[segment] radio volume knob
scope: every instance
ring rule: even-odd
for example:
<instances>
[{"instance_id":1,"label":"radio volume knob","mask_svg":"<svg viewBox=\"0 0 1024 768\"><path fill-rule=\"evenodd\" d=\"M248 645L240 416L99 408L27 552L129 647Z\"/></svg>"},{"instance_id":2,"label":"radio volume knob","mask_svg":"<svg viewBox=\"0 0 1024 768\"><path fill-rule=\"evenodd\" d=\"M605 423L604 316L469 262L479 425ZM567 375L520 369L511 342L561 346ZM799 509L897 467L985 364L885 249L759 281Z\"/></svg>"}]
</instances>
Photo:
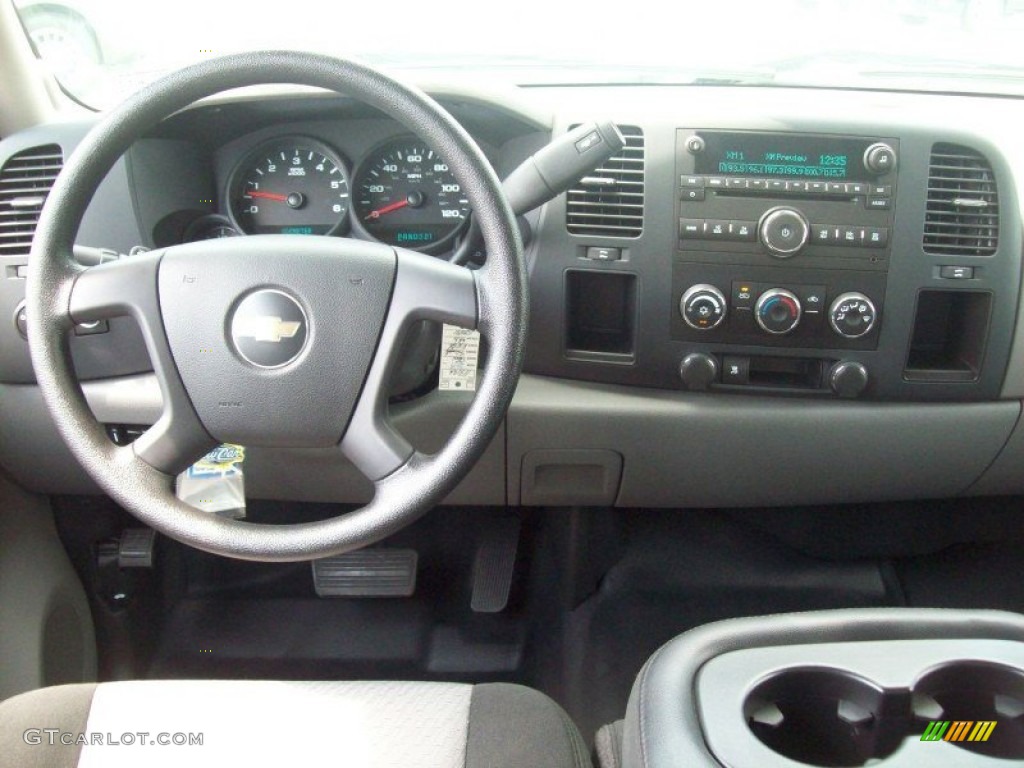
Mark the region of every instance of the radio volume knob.
<instances>
[{"instance_id":1,"label":"radio volume knob","mask_svg":"<svg viewBox=\"0 0 1024 768\"><path fill-rule=\"evenodd\" d=\"M801 305L797 297L790 291L779 288L773 288L762 294L757 301L755 307L755 319L759 326L768 333L775 335L787 334L796 328L800 321L802 313Z\"/></svg>"},{"instance_id":2,"label":"radio volume knob","mask_svg":"<svg viewBox=\"0 0 1024 768\"><path fill-rule=\"evenodd\" d=\"M840 294L832 303L829 313L829 322L835 333L847 339L856 339L868 334L877 323L877 311L871 300L862 293L854 292Z\"/></svg>"},{"instance_id":3,"label":"radio volume knob","mask_svg":"<svg viewBox=\"0 0 1024 768\"><path fill-rule=\"evenodd\" d=\"M891 172L895 170L897 162L895 150L887 144L883 143L875 143L868 147L865 151L863 160L865 168L871 173L875 175L883 175Z\"/></svg>"},{"instance_id":4,"label":"radio volume knob","mask_svg":"<svg viewBox=\"0 0 1024 768\"><path fill-rule=\"evenodd\" d=\"M778 258L789 258L799 252L807 243L810 231L810 226L805 216L799 210L783 207L778 207L769 210L761 217L758 230L760 241L769 254Z\"/></svg>"},{"instance_id":5,"label":"radio volume knob","mask_svg":"<svg viewBox=\"0 0 1024 768\"><path fill-rule=\"evenodd\" d=\"M685 322L692 328L703 331L710 330L718 326L726 318L727 306L724 294L715 286L707 284L698 284L691 287L682 295L679 306L680 312Z\"/></svg>"}]
</instances>

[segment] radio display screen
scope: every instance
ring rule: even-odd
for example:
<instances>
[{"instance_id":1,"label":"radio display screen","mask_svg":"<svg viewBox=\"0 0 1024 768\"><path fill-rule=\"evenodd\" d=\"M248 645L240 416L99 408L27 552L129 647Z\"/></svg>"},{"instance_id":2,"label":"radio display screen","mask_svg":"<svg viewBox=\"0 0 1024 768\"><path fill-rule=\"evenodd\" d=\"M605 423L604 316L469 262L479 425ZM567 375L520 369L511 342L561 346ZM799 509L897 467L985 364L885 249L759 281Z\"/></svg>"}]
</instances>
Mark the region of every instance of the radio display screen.
<instances>
[{"instance_id":1,"label":"radio display screen","mask_svg":"<svg viewBox=\"0 0 1024 768\"><path fill-rule=\"evenodd\" d=\"M863 155L872 140L834 136L794 135L763 133L726 132L700 132L706 148L695 157L695 174L710 175L833 180L866 180L870 178L863 166Z\"/></svg>"}]
</instances>

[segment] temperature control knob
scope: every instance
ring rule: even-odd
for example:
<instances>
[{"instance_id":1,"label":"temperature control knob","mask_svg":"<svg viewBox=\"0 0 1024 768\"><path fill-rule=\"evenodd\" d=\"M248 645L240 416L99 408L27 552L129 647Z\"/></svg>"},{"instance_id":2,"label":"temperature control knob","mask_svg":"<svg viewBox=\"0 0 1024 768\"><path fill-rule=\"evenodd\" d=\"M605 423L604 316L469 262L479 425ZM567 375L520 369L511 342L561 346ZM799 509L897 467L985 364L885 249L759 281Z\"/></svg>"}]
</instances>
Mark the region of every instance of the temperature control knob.
<instances>
[{"instance_id":1,"label":"temperature control knob","mask_svg":"<svg viewBox=\"0 0 1024 768\"><path fill-rule=\"evenodd\" d=\"M870 332L877 322L877 313L875 307L869 298L860 293L854 292L842 293L835 299L830 308L829 317L830 325L837 334L848 339L860 338Z\"/></svg>"},{"instance_id":2,"label":"temperature control knob","mask_svg":"<svg viewBox=\"0 0 1024 768\"><path fill-rule=\"evenodd\" d=\"M773 288L763 293L758 299L755 306L755 320L764 331L774 335L782 335L790 332L796 328L800 321L802 313L801 305L797 297L790 291L779 288Z\"/></svg>"},{"instance_id":3,"label":"temperature control knob","mask_svg":"<svg viewBox=\"0 0 1024 768\"><path fill-rule=\"evenodd\" d=\"M805 216L798 210L785 207L778 207L769 210L761 217L758 229L760 241L769 254L778 258L789 258L799 252L807 243L811 226Z\"/></svg>"},{"instance_id":4,"label":"temperature control knob","mask_svg":"<svg viewBox=\"0 0 1024 768\"><path fill-rule=\"evenodd\" d=\"M718 326L726 318L727 306L725 297L719 289L709 284L698 284L689 288L681 298L679 308L684 321L691 327L697 330L710 330Z\"/></svg>"}]
</instances>

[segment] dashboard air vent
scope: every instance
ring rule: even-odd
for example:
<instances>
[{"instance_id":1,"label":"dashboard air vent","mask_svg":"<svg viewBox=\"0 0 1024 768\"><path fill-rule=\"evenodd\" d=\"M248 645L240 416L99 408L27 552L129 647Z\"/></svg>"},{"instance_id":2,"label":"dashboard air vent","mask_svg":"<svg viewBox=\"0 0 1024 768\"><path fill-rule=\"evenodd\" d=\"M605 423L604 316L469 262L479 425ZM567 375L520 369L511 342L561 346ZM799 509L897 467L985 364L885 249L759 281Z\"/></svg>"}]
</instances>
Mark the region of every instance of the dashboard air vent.
<instances>
[{"instance_id":1,"label":"dashboard air vent","mask_svg":"<svg viewBox=\"0 0 1024 768\"><path fill-rule=\"evenodd\" d=\"M972 149L954 144L940 143L933 146L930 165L923 245L925 252L940 255L963 256L992 256L998 246L999 210L996 183L992 168L984 156Z\"/></svg>"},{"instance_id":2,"label":"dashboard air vent","mask_svg":"<svg viewBox=\"0 0 1024 768\"><path fill-rule=\"evenodd\" d=\"M60 146L51 144L24 150L10 157L0 170L0 256L28 256L41 209L63 164L63 155Z\"/></svg>"},{"instance_id":3,"label":"dashboard air vent","mask_svg":"<svg viewBox=\"0 0 1024 768\"><path fill-rule=\"evenodd\" d=\"M566 227L570 234L609 237L635 238L641 235L643 228L645 189L645 145L643 132L639 127L619 125L619 129L627 141L623 149L581 180L579 184L568 191Z\"/></svg>"}]
</instances>

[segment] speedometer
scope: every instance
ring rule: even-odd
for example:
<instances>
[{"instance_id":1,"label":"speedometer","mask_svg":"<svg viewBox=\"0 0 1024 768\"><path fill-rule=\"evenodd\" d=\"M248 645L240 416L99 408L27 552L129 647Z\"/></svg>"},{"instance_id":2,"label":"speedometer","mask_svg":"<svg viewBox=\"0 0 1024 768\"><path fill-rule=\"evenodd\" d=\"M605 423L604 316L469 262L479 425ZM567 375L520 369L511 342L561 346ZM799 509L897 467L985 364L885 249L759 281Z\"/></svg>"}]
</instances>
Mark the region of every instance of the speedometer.
<instances>
[{"instance_id":1,"label":"speedometer","mask_svg":"<svg viewBox=\"0 0 1024 768\"><path fill-rule=\"evenodd\" d=\"M231 216L238 229L249 234L332 234L341 228L346 219L350 201L349 180L342 161L333 150L321 142L305 137L283 137L258 147L241 162L233 174L229 192Z\"/></svg>"},{"instance_id":2,"label":"speedometer","mask_svg":"<svg viewBox=\"0 0 1024 768\"><path fill-rule=\"evenodd\" d=\"M463 228L470 211L468 200L444 159L429 147L412 137L391 141L373 151L361 165L354 178L354 218L357 226L379 241L412 249L434 251L449 243Z\"/></svg>"}]
</instances>

